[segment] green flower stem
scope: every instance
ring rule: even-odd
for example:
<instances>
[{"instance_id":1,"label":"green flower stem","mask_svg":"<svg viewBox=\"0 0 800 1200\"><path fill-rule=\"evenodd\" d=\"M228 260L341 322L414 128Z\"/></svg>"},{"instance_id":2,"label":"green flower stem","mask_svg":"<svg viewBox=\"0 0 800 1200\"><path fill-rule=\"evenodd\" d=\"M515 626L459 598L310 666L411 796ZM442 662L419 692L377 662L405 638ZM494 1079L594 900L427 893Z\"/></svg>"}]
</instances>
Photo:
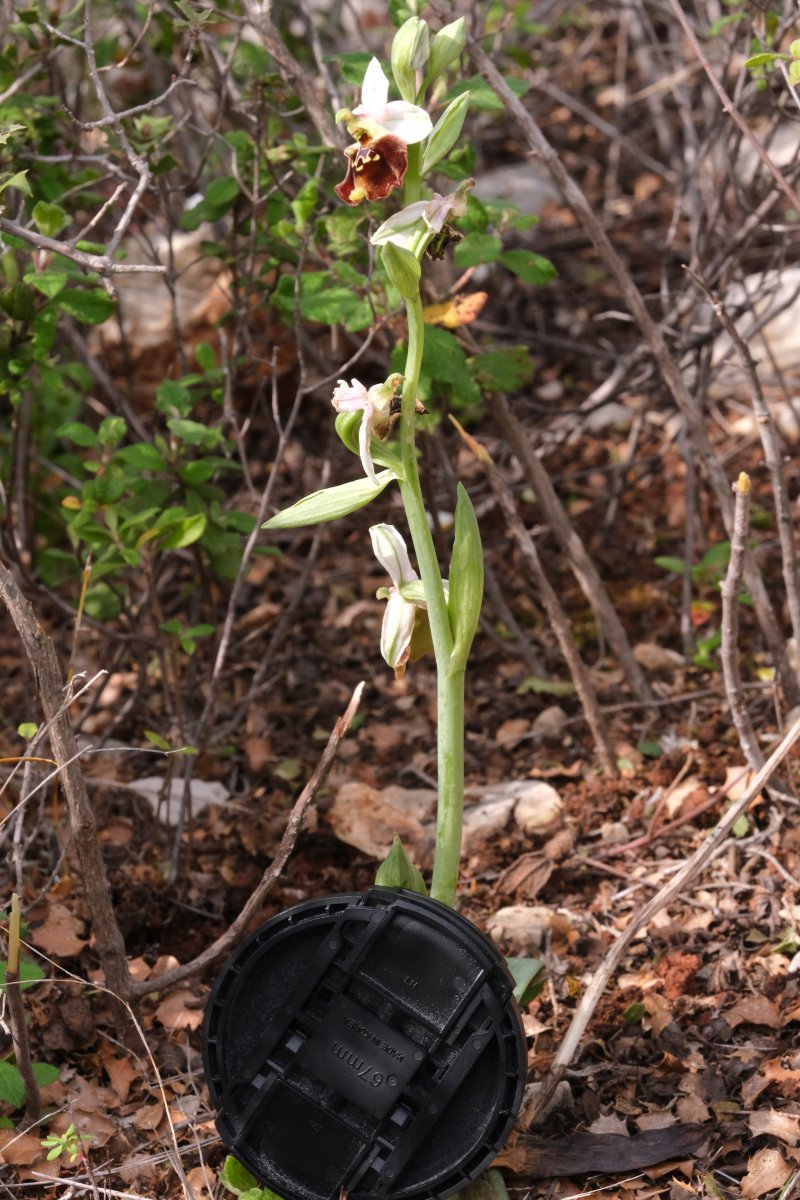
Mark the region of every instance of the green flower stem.
<instances>
[{"instance_id":1,"label":"green flower stem","mask_svg":"<svg viewBox=\"0 0 800 1200\"><path fill-rule=\"evenodd\" d=\"M424 589L437 670L438 799L436 844L431 896L451 906L455 900L459 870L463 809L464 756L464 670L452 670L450 663L453 639L441 574L423 500L418 471L415 443L415 410L424 342L424 323L420 295L407 302L408 348L401 408L399 439L404 478L399 486Z\"/></svg>"}]
</instances>

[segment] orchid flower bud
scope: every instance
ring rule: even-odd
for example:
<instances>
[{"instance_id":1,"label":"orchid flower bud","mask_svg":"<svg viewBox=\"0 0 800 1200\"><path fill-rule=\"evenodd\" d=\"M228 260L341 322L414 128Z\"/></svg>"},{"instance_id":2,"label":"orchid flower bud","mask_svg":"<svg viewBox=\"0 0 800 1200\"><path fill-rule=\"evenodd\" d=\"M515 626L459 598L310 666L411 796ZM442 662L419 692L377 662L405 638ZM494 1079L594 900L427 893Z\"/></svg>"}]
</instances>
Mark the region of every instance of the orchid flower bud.
<instances>
[{"instance_id":1,"label":"orchid flower bud","mask_svg":"<svg viewBox=\"0 0 800 1200\"><path fill-rule=\"evenodd\" d=\"M431 83L448 67L459 58L466 45L466 32L464 16L444 27L434 36L430 49L430 55L426 82Z\"/></svg>"},{"instance_id":2,"label":"orchid flower bud","mask_svg":"<svg viewBox=\"0 0 800 1200\"><path fill-rule=\"evenodd\" d=\"M424 69L428 61L429 53L429 31L426 21L412 15L400 28L394 38L391 51L391 66L395 81L403 99L412 104L416 101L417 89L417 72Z\"/></svg>"}]
</instances>

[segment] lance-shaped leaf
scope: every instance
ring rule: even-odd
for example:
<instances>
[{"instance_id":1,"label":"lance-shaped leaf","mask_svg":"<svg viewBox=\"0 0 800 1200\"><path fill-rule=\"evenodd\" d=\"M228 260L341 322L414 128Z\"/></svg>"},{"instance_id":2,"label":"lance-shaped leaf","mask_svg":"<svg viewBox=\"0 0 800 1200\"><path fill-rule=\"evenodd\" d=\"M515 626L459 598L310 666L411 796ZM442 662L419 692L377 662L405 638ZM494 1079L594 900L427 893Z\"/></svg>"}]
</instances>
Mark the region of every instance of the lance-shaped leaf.
<instances>
[{"instance_id":1,"label":"lance-shaped leaf","mask_svg":"<svg viewBox=\"0 0 800 1200\"><path fill-rule=\"evenodd\" d=\"M354 512L368 504L391 482L397 478L393 470L385 470L377 476L377 485L367 478L362 478L343 484L314 492L271 518L261 527L270 530L296 528L331 521Z\"/></svg>"},{"instance_id":2,"label":"lance-shaped leaf","mask_svg":"<svg viewBox=\"0 0 800 1200\"><path fill-rule=\"evenodd\" d=\"M378 886L402 888L427 896L428 892L422 876L418 868L408 859L399 836L395 834L392 846L387 856L376 873L375 882Z\"/></svg>"},{"instance_id":3,"label":"lance-shaped leaf","mask_svg":"<svg viewBox=\"0 0 800 1200\"><path fill-rule=\"evenodd\" d=\"M450 103L433 129L425 149L421 170L423 177L446 155L459 138L470 101L470 94L467 90Z\"/></svg>"},{"instance_id":4,"label":"lance-shaped leaf","mask_svg":"<svg viewBox=\"0 0 800 1200\"><path fill-rule=\"evenodd\" d=\"M409 250L396 245L391 242L387 242L382 246L381 255L383 264L391 281L405 299L415 299L419 293L421 270L419 262L415 255Z\"/></svg>"},{"instance_id":5,"label":"lance-shaped leaf","mask_svg":"<svg viewBox=\"0 0 800 1200\"><path fill-rule=\"evenodd\" d=\"M484 575L483 554L479 530L473 507L465 488L459 483L457 490L457 500L455 518L455 537L449 575L449 588L447 605L454 641L450 662L453 670L464 670L477 626L482 602Z\"/></svg>"},{"instance_id":6,"label":"lance-shaped leaf","mask_svg":"<svg viewBox=\"0 0 800 1200\"><path fill-rule=\"evenodd\" d=\"M335 422L336 432L345 446L355 455L359 457L359 431L361 423L361 415L356 412L344 412L337 415ZM403 478L402 463L400 457L394 450L377 439L372 438L370 451L373 461L393 471L398 478Z\"/></svg>"}]
</instances>

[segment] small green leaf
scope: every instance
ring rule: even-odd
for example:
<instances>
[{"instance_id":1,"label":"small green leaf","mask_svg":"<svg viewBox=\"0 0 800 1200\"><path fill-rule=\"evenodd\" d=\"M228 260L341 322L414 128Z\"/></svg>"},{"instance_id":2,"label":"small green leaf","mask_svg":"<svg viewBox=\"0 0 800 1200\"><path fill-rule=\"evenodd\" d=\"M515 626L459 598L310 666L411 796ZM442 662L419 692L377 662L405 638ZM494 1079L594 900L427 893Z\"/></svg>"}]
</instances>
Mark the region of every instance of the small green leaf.
<instances>
[{"instance_id":1,"label":"small green leaf","mask_svg":"<svg viewBox=\"0 0 800 1200\"><path fill-rule=\"evenodd\" d=\"M117 457L130 466L138 470L145 470L163 472L168 468L164 459L157 449L150 443L138 443L120 449L117 453Z\"/></svg>"},{"instance_id":2,"label":"small green leaf","mask_svg":"<svg viewBox=\"0 0 800 1200\"><path fill-rule=\"evenodd\" d=\"M228 209L239 194L240 190L238 182L231 175L219 179L215 179L209 184L205 198L209 204L218 209Z\"/></svg>"},{"instance_id":3,"label":"small green leaf","mask_svg":"<svg viewBox=\"0 0 800 1200\"><path fill-rule=\"evenodd\" d=\"M168 753L171 749L169 742L161 735L155 731L146 729L143 732L147 741L157 748Z\"/></svg>"},{"instance_id":4,"label":"small green leaf","mask_svg":"<svg viewBox=\"0 0 800 1200\"><path fill-rule=\"evenodd\" d=\"M239 1196L254 1187L258 1186L258 1182L246 1168L233 1156L227 1156L220 1174L220 1182L230 1191Z\"/></svg>"},{"instance_id":5,"label":"small green leaf","mask_svg":"<svg viewBox=\"0 0 800 1200\"><path fill-rule=\"evenodd\" d=\"M396 888L403 888L427 896L428 892L423 878L418 868L408 859L399 836L395 833L392 846L386 858L379 867L375 877L375 885Z\"/></svg>"},{"instance_id":6,"label":"small green leaf","mask_svg":"<svg viewBox=\"0 0 800 1200\"><path fill-rule=\"evenodd\" d=\"M386 242L381 249L381 256L384 267L391 281L403 297L407 299L415 299L419 293L421 270L419 261L412 252L391 242Z\"/></svg>"},{"instance_id":7,"label":"small green leaf","mask_svg":"<svg viewBox=\"0 0 800 1200\"><path fill-rule=\"evenodd\" d=\"M56 430L56 436L67 439L82 447L89 448L96 448L99 444L97 433L81 422L70 422Z\"/></svg>"},{"instance_id":8,"label":"small green leaf","mask_svg":"<svg viewBox=\"0 0 800 1200\"><path fill-rule=\"evenodd\" d=\"M455 265L462 269L486 263L492 263L498 260L502 251L502 243L499 237L493 234L483 233L469 233L456 247L454 253Z\"/></svg>"},{"instance_id":9,"label":"small green leaf","mask_svg":"<svg viewBox=\"0 0 800 1200\"><path fill-rule=\"evenodd\" d=\"M771 66L777 61L781 59L788 62L788 56L782 54L771 52L760 52L748 58L745 62L745 67L749 69L768 65Z\"/></svg>"},{"instance_id":10,"label":"small green leaf","mask_svg":"<svg viewBox=\"0 0 800 1200\"><path fill-rule=\"evenodd\" d=\"M625 1022L629 1024L639 1024L647 1014L647 1010L645 1006L642 1002L635 1001L630 1003L623 1011L622 1015Z\"/></svg>"},{"instance_id":11,"label":"small green leaf","mask_svg":"<svg viewBox=\"0 0 800 1200\"><path fill-rule=\"evenodd\" d=\"M666 571L680 575L684 574L685 565L684 560L678 557L668 556L658 556L653 559L654 564Z\"/></svg>"},{"instance_id":12,"label":"small green leaf","mask_svg":"<svg viewBox=\"0 0 800 1200\"><path fill-rule=\"evenodd\" d=\"M660 757L663 752L663 748L659 742L652 740L643 740L637 744L636 748L639 753L646 757L654 759Z\"/></svg>"},{"instance_id":13,"label":"small green leaf","mask_svg":"<svg viewBox=\"0 0 800 1200\"><path fill-rule=\"evenodd\" d=\"M388 484L397 478L394 471L386 470L377 475L378 482L377 486L365 477L350 482L314 492L271 518L261 527L267 529L291 529L331 521L354 512L363 507L379 495Z\"/></svg>"},{"instance_id":14,"label":"small green leaf","mask_svg":"<svg viewBox=\"0 0 800 1200\"><path fill-rule=\"evenodd\" d=\"M566 696L573 695L575 691L574 684L566 681L548 680L536 675L529 675L516 687L516 694L523 695L528 693L541 694L550 694L556 696Z\"/></svg>"},{"instance_id":15,"label":"small green leaf","mask_svg":"<svg viewBox=\"0 0 800 1200\"><path fill-rule=\"evenodd\" d=\"M25 990L45 978L45 973L36 961L22 957L19 968L20 989ZM0 960L0 992L5 991L5 984L7 968L6 960Z\"/></svg>"},{"instance_id":16,"label":"small green leaf","mask_svg":"<svg viewBox=\"0 0 800 1200\"><path fill-rule=\"evenodd\" d=\"M27 169L0 180L0 195L8 188L14 188L19 191L28 196L32 195L30 186L27 179Z\"/></svg>"},{"instance_id":17,"label":"small green leaf","mask_svg":"<svg viewBox=\"0 0 800 1200\"><path fill-rule=\"evenodd\" d=\"M62 207L57 204L40 201L32 208L32 217L40 233L46 237L55 238L71 223L72 218Z\"/></svg>"},{"instance_id":18,"label":"small green leaf","mask_svg":"<svg viewBox=\"0 0 800 1200\"><path fill-rule=\"evenodd\" d=\"M193 544L201 538L206 529L207 521L205 514L199 513L182 520L160 543L162 549L181 549Z\"/></svg>"},{"instance_id":19,"label":"small green leaf","mask_svg":"<svg viewBox=\"0 0 800 1200\"><path fill-rule=\"evenodd\" d=\"M115 308L115 303L109 295L102 289L83 290L75 288L68 288L59 292L56 298L56 302L61 309L77 320L90 325L100 324L111 316Z\"/></svg>"},{"instance_id":20,"label":"small green leaf","mask_svg":"<svg viewBox=\"0 0 800 1200\"><path fill-rule=\"evenodd\" d=\"M19 725L17 729L18 734L25 739L29 740L33 738L37 732L39 727L36 723L31 722L27 722Z\"/></svg>"},{"instance_id":21,"label":"small green leaf","mask_svg":"<svg viewBox=\"0 0 800 1200\"><path fill-rule=\"evenodd\" d=\"M746 814L742 814L733 825L732 830L733 836L740 838L745 837L748 833L750 829L750 823Z\"/></svg>"},{"instance_id":22,"label":"small green leaf","mask_svg":"<svg viewBox=\"0 0 800 1200\"><path fill-rule=\"evenodd\" d=\"M543 286L556 277L557 271L551 262L545 257L523 249L515 249L502 252L499 261L525 282L537 286Z\"/></svg>"},{"instance_id":23,"label":"small green leaf","mask_svg":"<svg viewBox=\"0 0 800 1200\"><path fill-rule=\"evenodd\" d=\"M517 957L510 957L505 960L515 981L513 996L519 1006L524 1007L532 1001L541 991L544 985L546 976L546 968L543 960Z\"/></svg>"},{"instance_id":24,"label":"small green leaf","mask_svg":"<svg viewBox=\"0 0 800 1200\"><path fill-rule=\"evenodd\" d=\"M51 1064L43 1062L34 1062L32 1065L32 1070L39 1086L44 1087L56 1081L59 1077L59 1069L55 1066Z\"/></svg>"},{"instance_id":25,"label":"small green leaf","mask_svg":"<svg viewBox=\"0 0 800 1200\"><path fill-rule=\"evenodd\" d=\"M471 107L473 111L505 112L505 103L496 94L489 84L480 76L476 75L466 79L458 81L451 89L448 95L448 101L466 91L471 93ZM526 93L532 85L528 81L512 77L506 77L505 81L511 91L518 97Z\"/></svg>"},{"instance_id":26,"label":"small green leaf","mask_svg":"<svg viewBox=\"0 0 800 1200\"><path fill-rule=\"evenodd\" d=\"M794 59L789 68L789 81L794 86L800 83L800 59Z\"/></svg>"},{"instance_id":27,"label":"small green leaf","mask_svg":"<svg viewBox=\"0 0 800 1200\"><path fill-rule=\"evenodd\" d=\"M471 501L463 485L459 482L457 489L454 544L449 571L449 588L447 605L454 641L450 662L453 670L464 670L479 619L483 595L484 569L483 555L479 529Z\"/></svg>"},{"instance_id":28,"label":"small green leaf","mask_svg":"<svg viewBox=\"0 0 800 1200\"><path fill-rule=\"evenodd\" d=\"M16 1066L4 1060L0 1060L0 1099L15 1109L23 1108L25 1102L25 1088L19 1072Z\"/></svg>"},{"instance_id":29,"label":"small green leaf","mask_svg":"<svg viewBox=\"0 0 800 1200\"><path fill-rule=\"evenodd\" d=\"M518 391L533 379L534 367L528 347L520 345L511 345L499 350L491 351L468 359L469 368L479 386L486 391L498 391L511 392Z\"/></svg>"}]
</instances>

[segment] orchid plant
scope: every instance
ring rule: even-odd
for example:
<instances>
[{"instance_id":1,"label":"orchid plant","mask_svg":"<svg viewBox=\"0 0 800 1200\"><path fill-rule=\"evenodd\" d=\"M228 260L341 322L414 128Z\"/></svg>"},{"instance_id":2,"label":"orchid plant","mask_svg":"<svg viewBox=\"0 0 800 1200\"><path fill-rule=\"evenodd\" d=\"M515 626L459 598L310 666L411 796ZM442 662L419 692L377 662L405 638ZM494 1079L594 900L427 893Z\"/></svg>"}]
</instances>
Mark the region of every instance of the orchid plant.
<instances>
[{"instance_id":1,"label":"orchid plant","mask_svg":"<svg viewBox=\"0 0 800 1200\"><path fill-rule=\"evenodd\" d=\"M479 618L483 587L483 557L477 522L466 490L458 484L454 541L447 581L439 567L420 485L415 440L417 417L425 411L417 398L425 333L420 287L424 259L442 256L448 244L461 237L449 222L464 214L469 181L450 195L423 195L424 180L458 140L469 104L469 93L461 94L447 106L435 126L422 104L429 88L459 59L466 41L463 17L431 36L426 21L412 16L399 29L392 44L391 69L401 99L389 100L389 80L375 57L366 70L359 105L338 113L354 142L345 149L346 174L334 191L347 206L385 200L402 187L404 206L382 222L370 240L380 253L385 272L405 303L408 335L405 369L369 386L357 379L339 380L332 397L337 432L346 446L361 459L362 477L312 494L267 521L265 528L283 529L332 520L365 506L391 484L398 484L419 574L412 564L403 536L393 525L379 524L370 530L374 552L392 582L377 595L387 601L381 636L381 653L398 678L426 649L433 649L437 671L438 731L438 816L431 896L451 906L455 901L461 848L464 769L464 683L467 660ZM379 872L381 883L424 887L420 876L393 852Z\"/></svg>"}]
</instances>

